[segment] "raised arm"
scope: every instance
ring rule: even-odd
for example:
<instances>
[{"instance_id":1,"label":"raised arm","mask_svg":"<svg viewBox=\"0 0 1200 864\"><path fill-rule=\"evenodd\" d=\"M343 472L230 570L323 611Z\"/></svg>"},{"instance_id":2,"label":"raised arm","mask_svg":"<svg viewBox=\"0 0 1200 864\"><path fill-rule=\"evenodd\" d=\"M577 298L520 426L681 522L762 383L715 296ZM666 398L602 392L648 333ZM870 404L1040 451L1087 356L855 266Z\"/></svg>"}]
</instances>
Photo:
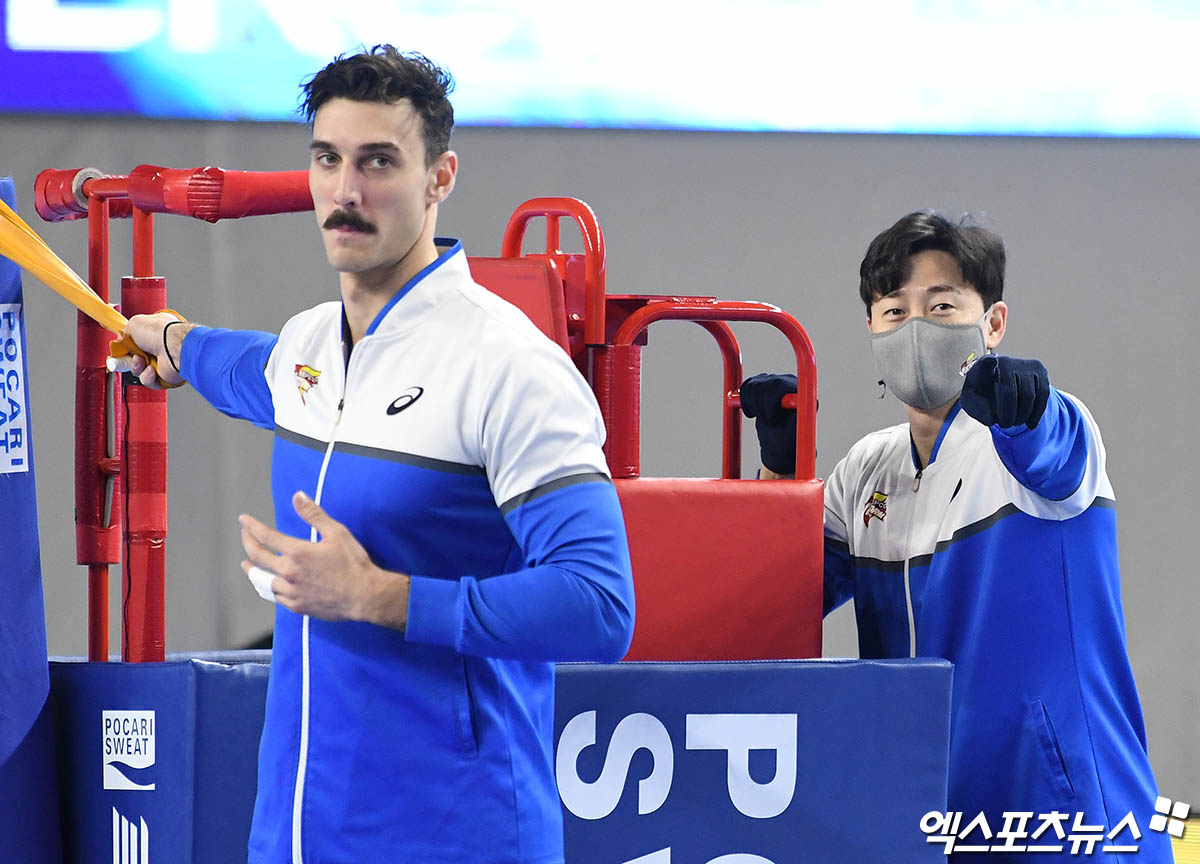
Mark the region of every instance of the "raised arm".
<instances>
[{"instance_id":1,"label":"raised arm","mask_svg":"<svg viewBox=\"0 0 1200 864\"><path fill-rule=\"evenodd\" d=\"M155 388L188 382L216 408L226 414L268 429L274 427L274 411L264 372L278 336L260 331L217 329L182 321L171 313L162 312L151 315L137 315L130 319L125 332L140 348L155 359L157 370L135 354L131 359L131 371L145 386Z\"/></svg>"},{"instance_id":2,"label":"raised arm","mask_svg":"<svg viewBox=\"0 0 1200 864\"><path fill-rule=\"evenodd\" d=\"M1041 361L990 355L979 360L966 375L961 401L963 411L990 428L996 451L1008 471L1024 487L1046 499L1060 501L1072 495L1082 482L1086 468L1089 444L1087 424L1079 407L1050 385L1047 371Z\"/></svg>"}]
</instances>

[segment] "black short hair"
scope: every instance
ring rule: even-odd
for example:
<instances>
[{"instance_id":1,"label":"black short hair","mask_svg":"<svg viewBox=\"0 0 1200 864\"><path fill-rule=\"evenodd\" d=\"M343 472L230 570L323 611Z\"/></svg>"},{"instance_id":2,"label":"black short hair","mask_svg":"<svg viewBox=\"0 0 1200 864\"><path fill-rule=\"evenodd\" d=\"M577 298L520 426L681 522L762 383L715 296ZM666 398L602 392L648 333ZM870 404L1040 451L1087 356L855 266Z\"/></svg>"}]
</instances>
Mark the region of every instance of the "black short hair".
<instances>
[{"instance_id":1,"label":"black short hair","mask_svg":"<svg viewBox=\"0 0 1200 864\"><path fill-rule=\"evenodd\" d=\"M403 53L390 44L382 44L353 55L341 55L303 83L301 108L310 124L321 106L333 98L346 98L354 101L394 103L407 98L422 121L427 165L447 150L454 122L453 109L448 96L455 86L449 73L423 55L415 52Z\"/></svg>"},{"instance_id":2,"label":"black short hair","mask_svg":"<svg viewBox=\"0 0 1200 864\"><path fill-rule=\"evenodd\" d=\"M957 262L964 279L981 294L985 309L1002 299L1006 257L1003 241L995 232L974 223L973 217L968 216L956 223L931 209L909 213L872 240L860 265L860 295L869 316L872 304L880 298L897 291L912 273L911 256L923 251L934 250L946 252Z\"/></svg>"}]
</instances>

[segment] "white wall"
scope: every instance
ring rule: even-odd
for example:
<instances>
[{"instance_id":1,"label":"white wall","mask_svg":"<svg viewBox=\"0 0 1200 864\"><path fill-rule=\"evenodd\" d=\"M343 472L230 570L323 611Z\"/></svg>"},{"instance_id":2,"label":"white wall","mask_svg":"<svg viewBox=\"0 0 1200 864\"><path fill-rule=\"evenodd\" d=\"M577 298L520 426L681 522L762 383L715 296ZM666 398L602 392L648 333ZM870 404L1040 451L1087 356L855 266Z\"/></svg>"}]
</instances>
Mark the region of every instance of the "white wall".
<instances>
[{"instance_id":1,"label":"white wall","mask_svg":"<svg viewBox=\"0 0 1200 864\"><path fill-rule=\"evenodd\" d=\"M951 213L984 210L1008 243L1010 320L1005 352L1043 359L1054 383L1086 400L1103 428L1118 500L1128 641L1147 719L1152 758L1164 795L1200 799L1200 751L1194 746L1200 709L1196 623L1200 594L1190 554L1198 473L1190 446L1198 421L1192 337L1200 321L1194 301L1200 142L475 129L460 129L453 142L462 162L458 188L442 211L441 233L462 237L471 254L496 255L506 218L518 202L537 195L574 195L592 203L607 233L609 292L703 294L776 302L801 319L816 346L820 380L819 474L824 475L859 435L902 419L898 403L878 396L857 289L857 268L867 241L905 212L930 205ZM171 395L170 512L167 631L169 651L239 646L270 628L270 608L255 597L238 568L237 512L271 515L268 485L269 434L219 417L188 391ZM140 163L266 170L304 167L307 139L303 127L12 117L0 119L0 173L15 176L21 213L81 273L85 267L86 231L82 223L47 225L32 211L32 179L41 168L92 165L120 174ZM216 224L159 217L157 256L172 303L193 319L226 326L277 328L290 313L337 294L309 213ZM84 570L73 564L72 446L74 311L30 279L26 296L50 652L75 655L86 651ZM693 325L666 323L654 326L643 359L643 468L648 475L711 475L718 472L720 366L708 336ZM783 368L789 358L783 339L762 327L737 326L748 371ZM854 655L853 617L843 609L826 621L826 654ZM128 225L120 225L114 247L128 248ZM119 589L114 567L114 651ZM129 271L127 256L113 264L116 277Z\"/></svg>"}]
</instances>

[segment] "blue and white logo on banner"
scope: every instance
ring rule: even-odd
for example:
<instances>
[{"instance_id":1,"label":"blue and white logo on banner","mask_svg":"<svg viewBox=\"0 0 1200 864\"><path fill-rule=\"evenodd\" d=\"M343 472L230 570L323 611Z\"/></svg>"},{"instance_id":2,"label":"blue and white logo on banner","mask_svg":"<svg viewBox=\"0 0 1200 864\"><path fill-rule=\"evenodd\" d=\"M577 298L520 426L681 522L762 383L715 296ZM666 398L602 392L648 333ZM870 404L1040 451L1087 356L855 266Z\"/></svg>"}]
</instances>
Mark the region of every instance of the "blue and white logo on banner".
<instances>
[{"instance_id":1,"label":"blue and white logo on banner","mask_svg":"<svg viewBox=\"0 0 1200 864\"><path fill-rule=\"evenodd\" d=\"M20 303L2 303L0 307L0 474L23 473L29 471L28 442L28 427L25 408L25 363L22 350L21 325L22 307Z\"/></svg>"},{"instance_id":2,"label":"blue and white logo on banner","mask_svg":"<svg viewBox=\"0 0 1200 864\"><path fill-rule=\"evenodd\" d=\"M154 766L156 749L155 710L103 710L102 714L103 734L103 788L107 790L135 790L152 791L157 787L153 780L147 782L144 776L148 770Z\"/></svg>"}]
</instances>

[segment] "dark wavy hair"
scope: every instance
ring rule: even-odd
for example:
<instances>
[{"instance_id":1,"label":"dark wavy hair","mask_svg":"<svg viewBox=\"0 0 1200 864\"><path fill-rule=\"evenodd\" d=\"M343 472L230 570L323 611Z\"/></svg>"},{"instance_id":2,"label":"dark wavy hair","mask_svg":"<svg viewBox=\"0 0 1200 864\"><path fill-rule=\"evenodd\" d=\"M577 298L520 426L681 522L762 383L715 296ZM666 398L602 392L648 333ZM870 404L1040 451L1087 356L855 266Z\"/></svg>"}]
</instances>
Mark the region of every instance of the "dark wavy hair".
<instances>
[{"instance_id":1,"label":"dark wavy hair","mask_svg":"<svg viewBox=\"0 0 1200 864\"><path fill-rule=\"evenodd\" d=\"M955 223L935 211L923 210L908 214L872 240L860 265L860 295L869 316L872 304L877 300L898 290L911 275L911 256L923 251L935 250L947 253L957 262L964 279L981 295L985 308L1002 299L1006 257L1003 241L995 232L974 223L972 216Z\"/></svg>"},{"instance_id":2,"label":"dark wavy hair","mask_svg":"<svg viewBox=\"0 0 1200 864\"><path fill-rule=\"evenodd\" d=\"M320 108L331 99L342 98L365 102L394 103L407 98L422 121L427 165L447 150L454 121L453 109L448 97L454 86L453 79L447 71L417 52L403 53L390 44L382 44L353 55L341 55L302 84L301 110L310 124Z\"/></svg>"}]
</instances>

